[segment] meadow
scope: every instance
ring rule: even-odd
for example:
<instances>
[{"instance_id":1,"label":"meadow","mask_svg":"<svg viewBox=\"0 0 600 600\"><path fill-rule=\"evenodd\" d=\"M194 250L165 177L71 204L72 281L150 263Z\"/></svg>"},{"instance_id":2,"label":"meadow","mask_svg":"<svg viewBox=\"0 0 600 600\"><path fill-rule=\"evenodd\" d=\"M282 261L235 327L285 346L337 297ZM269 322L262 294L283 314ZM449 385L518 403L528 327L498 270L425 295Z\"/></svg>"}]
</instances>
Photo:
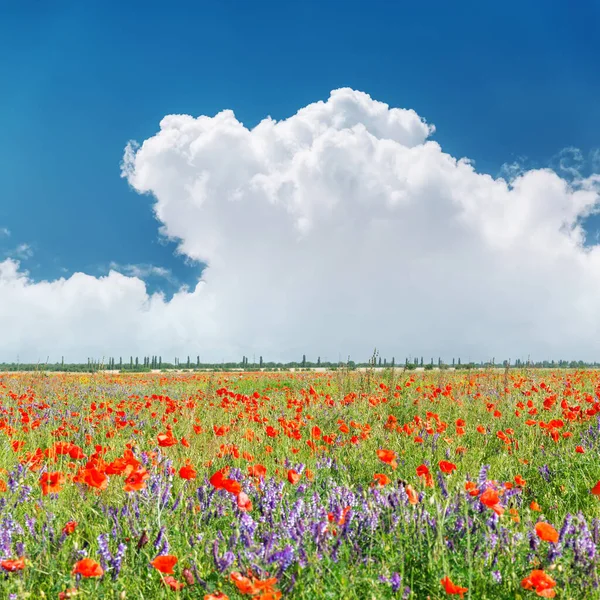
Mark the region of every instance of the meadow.
<instances>
[{"instance_id":1,"label":"meadow","mask_svg":"<svg viewBox=\"0 0 600 600\"><path fill-rule=\"evenodd\" d=\"M511 370L504 371L387 371L306 373L0 374L0 597L12 599L167 598L242 599L445 599L600 598L597 568L600 537L600 373L596 371Z\"/></svg>"}]
</instances>

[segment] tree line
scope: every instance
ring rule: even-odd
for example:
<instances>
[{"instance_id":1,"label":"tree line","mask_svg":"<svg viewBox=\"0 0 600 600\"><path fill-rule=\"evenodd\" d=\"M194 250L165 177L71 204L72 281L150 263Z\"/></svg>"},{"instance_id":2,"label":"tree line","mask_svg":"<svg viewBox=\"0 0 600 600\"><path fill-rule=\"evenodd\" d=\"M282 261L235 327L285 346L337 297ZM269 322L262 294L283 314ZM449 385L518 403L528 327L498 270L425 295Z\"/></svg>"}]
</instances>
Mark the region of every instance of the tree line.
<instances>
[{"instance_id":1,"label":"tree line","mask_svg":"<svg viewBox=\"0 0 600 600\"><path fill-rule=\"evenodd\" d=\"M31 363L9 362L0 363L0 371L33 371L37 370L75 372L92 372L108 370L126 372L141 372L179 370L264 370L309 369L322 368L332 370L340 368L352 369L363 368L403 368L409 370L420 368L427 370L452 368L459 369L490 368L496 367L505 368L592 368L599 367L600 363L571 360L550 360L536 361L516 359L513 364L509 358L496 364L495 359L477 362L463 361L459 357L446 364L440 356L434 363L434 357L425 363L423 357L407 358L401 363L396 363L395 357L383 358L375 351L372 357L366 362L355 362L348 357L345 361L330 362L317 357L316 361L307 360L306 354L298 361L284 362L265 361L261 355L250 362L247 356L236 362L201 362L199 354L193 360L189 355L183 360L176 356L172 362L163 361L160 355L145 356L141 358L132 356L127 359L112 357L100 360L88 358L86 363L66 363L63 356L60 362Z\"/></svg>"}]
</instances>

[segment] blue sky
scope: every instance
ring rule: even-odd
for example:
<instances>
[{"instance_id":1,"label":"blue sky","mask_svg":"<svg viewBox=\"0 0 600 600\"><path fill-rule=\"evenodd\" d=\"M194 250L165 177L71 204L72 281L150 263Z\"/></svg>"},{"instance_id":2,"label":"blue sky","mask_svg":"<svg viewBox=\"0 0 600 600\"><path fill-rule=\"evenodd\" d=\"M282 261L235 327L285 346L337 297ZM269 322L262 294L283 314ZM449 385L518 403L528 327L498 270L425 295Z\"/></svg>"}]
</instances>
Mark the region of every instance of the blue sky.
<instances>
[{"instance_id":1,"label":"blue sky","mask_svg":"<svg viewBox=\"0 0 600 600\"><path fill-rule=\"evenodd\" d=\"M160 241L150 197L136 194L119 175L124 146L130 138L142 141L157 132L160 119L167 114L211 115L228 107L249 128L269 114L276 119L286 118L308 103L327 98L330 90L348 85L392 106L412 108L438 128L434 137L449 154L472 158L478 170L497 175L504 163L520 160L529 168L557 164L557 154L566 147L580 148L587 170L599 143L600 119L600 38L597 34L600 4L588 0L572 3L543 1L490 3L474 2L258 2L220 1L204 2L0 2L0 76L2 83L0 98L0 227L10 230L10 236L0 234L1 256L19 256L34 280L51 279L81 271L94 275L106 273L109 265L152 265L172 272L170 282L161 276L147 278L150 290L161 289L170 295L180 283L195 284L201 268L174 254L175 243ZM593 218L586 223L590 240L596 233L597 223Z\"/></svg>"}]
</instances>

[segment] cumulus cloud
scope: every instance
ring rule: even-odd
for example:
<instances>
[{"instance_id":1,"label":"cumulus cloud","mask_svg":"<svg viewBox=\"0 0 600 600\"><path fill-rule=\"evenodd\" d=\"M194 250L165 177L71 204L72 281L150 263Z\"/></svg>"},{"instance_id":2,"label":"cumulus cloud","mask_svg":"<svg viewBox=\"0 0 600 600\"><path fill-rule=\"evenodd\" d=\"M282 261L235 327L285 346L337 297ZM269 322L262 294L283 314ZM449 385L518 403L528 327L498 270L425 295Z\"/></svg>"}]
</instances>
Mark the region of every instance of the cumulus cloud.
<instances>
[{"instance_id":1,"label":"cumulus cloud","mask_svg":"<svg viewBox=\"0 0 600 600\"><path fill-rule=\"evenodd\" d=\"M110 270L126 274L126 275L144 280L149 277L155 277L162 278L172 283L176 283L176 279L170 270L166 268L146 263L121 265L113 261L110 264Z\"/></svg>"},{"instance_id":2,"label":"cumulus cloud","mask_svg":"<svg viewBox=\"0 0 600 600\"><path fill-rule=\"evenodd\" d=\"M221 360L259 352L267 359L293 359L303 354L336 360L341 355L365 360L376 345L382 356L460 357L474 360L520 356L595 359L600 355L600 246L585 247L581 220L599 209L600 176L567 180L551 169L513 170L507 180L477 173L469 160L452 157L430 138L435 129L412 110L392 108L356 90L338 89L324 102L312 103L284 121L267 118L249 130L228 110L209 116L168 115L161 121L159 133L141 143L126 146L122 174L136 191L152 195L162 234L176 241L183 256L208 264L194 290L182 290L168 302L160 295L149 296L139 274L112 272L100 279L81 274L57 281L33 283L13 259L0 264L0 319L3 353L96 355L161 354L165 357L201 354L202 360Z\"/></svg>"},{"instance_id":3,"label":"cumulus cloud","mask_svg":"<svg viewBox=\"0 0 600 600\"><path fill-rule=\"evenodd\" d=\"M25 243L21 243L14 248L9 250L5 253L5 257L20 260L26 260L32 257L34 253L32 248L29 244Z\"/></svg>"}]
</instances>

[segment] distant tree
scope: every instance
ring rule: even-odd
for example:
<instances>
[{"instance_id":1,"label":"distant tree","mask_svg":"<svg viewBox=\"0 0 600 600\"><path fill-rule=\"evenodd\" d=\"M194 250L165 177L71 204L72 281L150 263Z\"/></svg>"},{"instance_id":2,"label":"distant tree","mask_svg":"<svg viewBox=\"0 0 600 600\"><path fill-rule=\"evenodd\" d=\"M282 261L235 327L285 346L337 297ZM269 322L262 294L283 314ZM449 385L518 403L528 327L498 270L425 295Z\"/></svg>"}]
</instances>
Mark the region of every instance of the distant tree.
<instances>
[{"instance_id":1,"label":"distant tree","mask_svg":"<svg viewBox=\"0 0 600 600\"><path fill-rule=\"evenodd\" d=\"M303 355L302 362L302 367L304 368L306 365L306 355Z\"/></svg>"},{"instance_id":2,"label":"distant tree","mask_svg":"<svg viewBox=\"0 0 600 600\"><path fill-rule=\"evenodd\" d=\"M260 355L259 360L260 368L264 367L263 366L263 357L261 356Z\"/></svg>"},{"instance_id":3,"label":"distant tree","mask_svg":"<svg viewBox=\"0 0 600 600\"><path fill-rule=\"evenodd\" d=\"M137 355L135 359L135 363L136 369L139 365L139 361Z\"/></svg>"},{"instance_id":4,"label":"distant tree","mask_svg":"<svg viewBox=\"0 0 600 600\"><path fill-rule=\"evenodd\" d=\"M420 362L420 366L423 367L424 363L423 358L421 355Z\"/></svg>"},{"instance_id":5,"label":"distant tree","mask_svg":"<svg viewBox=\"0 0 600 600\"><path fill-rule=\"evenodd\" d=\"M320 366L321 364L321 362L320 355L317 360L317 366Z\"/></svg>"}]
</instances>

